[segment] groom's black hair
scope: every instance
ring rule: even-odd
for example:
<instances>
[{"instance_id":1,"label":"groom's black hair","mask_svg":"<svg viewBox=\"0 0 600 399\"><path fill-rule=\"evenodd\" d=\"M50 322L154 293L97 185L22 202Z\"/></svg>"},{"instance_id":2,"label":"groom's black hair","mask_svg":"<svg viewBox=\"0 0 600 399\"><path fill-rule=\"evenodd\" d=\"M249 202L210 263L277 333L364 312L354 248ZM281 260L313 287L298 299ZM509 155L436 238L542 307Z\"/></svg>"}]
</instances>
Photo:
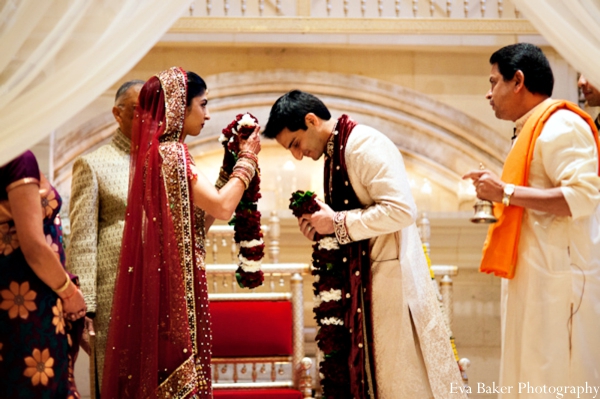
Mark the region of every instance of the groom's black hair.
<instances>
[{"instance_id":1,"label":"groom's black hair","mask_svg":"<svg viewBox=\"0 0 600 399\"><path fill-rule=\"evenodd\" d=\"M293 90L280 97L274 104L271 109L268 121L262 136L273 139L285 128L292 132L299 130L306 130L305 116L309 113L313 113L323 120L329 120L331 115L325 104L314 95L298 90Z\"/></svg>"}]
</instances>

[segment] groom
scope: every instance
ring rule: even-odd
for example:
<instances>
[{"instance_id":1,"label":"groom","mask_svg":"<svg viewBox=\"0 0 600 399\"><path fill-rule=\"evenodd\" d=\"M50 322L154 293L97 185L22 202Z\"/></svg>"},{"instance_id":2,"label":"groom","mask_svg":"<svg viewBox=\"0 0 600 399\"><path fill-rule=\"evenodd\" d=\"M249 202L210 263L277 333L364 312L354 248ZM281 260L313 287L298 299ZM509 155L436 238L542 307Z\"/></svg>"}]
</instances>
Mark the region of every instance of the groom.
<instances>
[{"instance_id":1,"label":"groom","mask_svg":"<svg viewBox=\"0 0 600 399\"><path fill-rule=\"evenodd\" d=\"M316 233L323 235L334 234L345 253L354 255L343 258L351 272L346 298L353 298L344 318L348 323L351 345L346 379L355 399L442 398L466 398L463 393L450 393L451 386L461 386L462 382L449 340L449 334L443 319L430 277L415 223L417 211L411 194L402 156L390 139L375 129L355 122L346 115L334 120L327 108L316 96L295 89L281 97L273 105L263 136L274 139L298 160L308 157L315 160L325 155L325 203L319 202L320 211L299 218L300 231L312 241Z\"/></svg>"}]
</instances>

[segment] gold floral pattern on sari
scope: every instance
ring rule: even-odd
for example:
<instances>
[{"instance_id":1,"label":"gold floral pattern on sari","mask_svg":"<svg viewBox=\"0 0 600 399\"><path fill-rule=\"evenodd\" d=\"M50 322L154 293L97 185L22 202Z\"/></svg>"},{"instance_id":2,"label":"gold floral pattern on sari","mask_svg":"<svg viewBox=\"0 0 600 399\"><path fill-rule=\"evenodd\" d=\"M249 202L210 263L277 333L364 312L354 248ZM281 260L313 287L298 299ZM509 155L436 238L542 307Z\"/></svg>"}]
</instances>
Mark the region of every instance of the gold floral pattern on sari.
<instances>
[{"instance_id":1,"label":"gold floral pattern on sari","mask_svg":"<svg viewBox=\"0 0 600 399\"><path fill-rule=\"evenodd\" d=\"M53 189L49 189L46 195L41 196L41 202L45 217L51 217L54 212L59 206L59 202L55 192Z\"/></svg>"},{"instance_id":2,"label":"gold floral pattern on sari","mask_svg":"<svg viewBox=\"0 0 600 399\"><path fill-rule=\"evenodd\" d=\"M55 327L56 334L60 333L65 334L65 322L63 314L63 308L61 299L59 298L56 303L56 306L52 306L52 311L54 316L52 322Z\"/></svg>"},{"instance_id":3,"label":"gold floral pattern on sari","mask_svg":"<svg viewBox=\"0 0 600 399\"><path fill-rule=\"evenodd\" d=\"M17 234L15 226L11 226L7 223L0 224L0 254L6 256L11 254L15 249L19 248L19 243Z\"/></svg>"},{"instance_id":4,"label":"gold floral pattern on sari","mask_svg":"<svg viewBox=\"0 0 600 399\"><path fill-rule=\"evenodd\" d=\"M0 294L3 300L0 304L0 309L7 310L9 314L9 318L13 319L18 316L26 320L30 312L36 310L37 307L34 301L37 295L36 291L30 290L29 282L26 281L21 284L14 281L10 283L9 288L1 291Z\"/></svg>"},{"instance_id":5,"label":"gold floral pattern on sari","mask_svg":"<svg viewBox=\"0 0 600 399\"><path fill-rule=\"evenodd\" d=\"M41 383L42 385L46 386L50 378L54 377L54 370L51 368L54 364L54 359L50 355L49 349L45 349L41 352L36 347L31 356L25 358L24 360L27 367L24 372L23 375L31 378L32 385L36 386Z\"/></svg>"}]
</instances>

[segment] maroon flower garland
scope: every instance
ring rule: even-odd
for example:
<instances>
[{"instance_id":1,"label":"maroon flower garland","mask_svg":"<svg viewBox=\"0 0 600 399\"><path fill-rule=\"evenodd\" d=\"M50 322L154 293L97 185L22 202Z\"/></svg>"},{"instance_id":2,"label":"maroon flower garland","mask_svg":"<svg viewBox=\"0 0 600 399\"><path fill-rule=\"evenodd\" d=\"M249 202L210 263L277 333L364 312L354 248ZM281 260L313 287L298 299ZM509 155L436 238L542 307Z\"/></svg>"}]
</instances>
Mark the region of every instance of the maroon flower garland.
<instances>
[{"instance_id":1,"label":"maroon flower garland","mask_svg":"<svg viewBox=\"0 0 600 399\"><path fill-rule=\"evenodd\" d=\"M240 251L238 255L239 265L236 271L236 278L241 288L255 288L263 284L264 276L261 268L261 261L264 256L264 247L263 234L261 230L261 214L257 208L257 202L260 197L260 171L257 165L256 173L245 191L235 211L234 218L228 223L234 226L234 241L239 244ZM235 119L224 129L219 139L225 148L226 154L223 165L223 170L230 175L237 161L240 150L239 143L241 138L246 139L254 130L259 121L252 114L237 114Z\"/></svg>"},{"instance_id":2,"label":"maroon flower garland","mask_svg":"<svg viewBox=\"0 0 600 399\"><path fill-rule=\"evenodd\" d=\"M313 285L315 298L314 314L319 328L316 338L318 346L324 354L324 359L320 364L320 372L323 377L321 381L324 397L328 399L351 397L350 387L348 383L350 374L348 362L350 351L350 333L345 321L345 316L348 310L347 296L349 289L346 283L349 279L347 267L343 267L342 254L339 244L335 235L322 236L317 233L314 238L312 261L312 273L315 278ZM321 209L315 200L316 194L309 192L297 191L292 194L289 207L296 217L313 213Z\"/></svg>"}]
</instances>

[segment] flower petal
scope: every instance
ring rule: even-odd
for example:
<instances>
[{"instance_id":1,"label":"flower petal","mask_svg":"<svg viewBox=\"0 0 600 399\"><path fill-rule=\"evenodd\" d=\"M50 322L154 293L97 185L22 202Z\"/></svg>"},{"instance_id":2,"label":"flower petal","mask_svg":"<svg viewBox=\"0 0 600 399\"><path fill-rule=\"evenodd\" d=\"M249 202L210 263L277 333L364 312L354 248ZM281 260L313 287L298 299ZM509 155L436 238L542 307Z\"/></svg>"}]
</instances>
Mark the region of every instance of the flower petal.
<instances>
[{"instance_id":1,"label":"flower petal","mask_svg":"<svg viewBox=\"0 0 600 399\"><path fill-rule=\"evenodd\" d=\"M50 356L46 362L45 361L45 366L47 369L52 367L54 364L54 359L51 357ZM52 375L49 374L49 376L54 376L53 372L52 370Z\"/></svg>"},{"instance_id":2,"label":"flower petal","mask_svg":"<svg viewBox=\"0 0 600 399\"><path fill-rule=\"evenodd\" d=\"M11 307L9 311L9 318L12 319L16 318L19 313L19 306L15 305Z\"/></svg>"},{"instance_id":3,"label":"flower petal","mask_svg":"<svg viewBox=\"0 0 600 399\"><path fill-rule=\"evenodd\" d=\"M49 349L47 348L45 349L44 349L41 355L41 362L46 363L46 362L50 356Z\"/></svg>"},{"instance_id":4,"label":"flower petal","mask_svg":"<svg viewBox=\"0 0 600 399\"><path fill-rule=\"evenodd\" d=\"M42 385L46 386L48 383L48 378L47 374L42 372L40 375Z\"/></svg>"},{"instance_id":5,"label":"flower petal","mask_svg":"<svg viewBox=\"0 0 600 399\"><path fill-rule=\"evenodd\" d=\"M15 281L14 281L10 283L9 288L10 290L14 295L15 296L19 294L19 284Z\"/></svg>"},{"instance_id":6,"label":"flower petal","mask_svg":"<svg viewBox=\"0 0 600 399\"><path fill-rule=\"evenodd\" d=\"M35 348L32 354L33 357L38 363L42 361L41 358L41 353L39 349Z\"/></svg>"},{"instance_id":7,"label":"flower petal","mask_svg":"<svg viewBox=\"0 0 600 399\"><path fill-rule=\"evenodd\" d=\"M1 295L3 299L7 299L12 300L15 298L15 294L14 294L9 290L5 289L5 290L0 291L0 295Z\"/></svg>"},{"instance_id":8,"label":"flower petal","mask_svg":"<svg viewBox=\"0 0 600 399\"><path fill-rule=\"evenodd\" d=\"M37 308L36 303L32 301L25 301L23 305L27 310L31 312L31 311L35 311Z\"/></svg>"},{"instance_id":9,"label":"flower petal","mask_svg":"<svg viewBox=\"0 0 600 399\"><path fill-rule=\"evenodd\" d=\"M23 295L24 299L30 301L35 299L37 295L37 293L35 291L31 290L30 291Z\"/></svg>"},{"instance_id":10,"label":"flower petal","mask_svg":"<svg viewBox=\"0 0 600 399\"><path fill-rule=\"evenodd\" d=\"M33 357L29 356L24 359L25 363L27 366L35 368L37 366L37 362Z\"/></svg>"},{"instance_id":11,"label":"flower petal","mask_svg":"<svg viewBox=\"0 0 600 399\"><path fill-rule=\"evenodd\" d=\"M24 372L23 375L27 377L32 377L37 371L35 370L37 370L35 366L31 367L27 367Z\"/></svg>"},{"instance_id":12,"label":"flower petal","mask_svg":"<svg viewBox=\"0 0 600 399\"><path fill-rule=\"evenodd\" d=\"M22 283L20 287L19 292L20 295L24 295L30 290L30 286L28 281L26 281Z\"/></svg>"},{"instance_id":13,"label":"flower petal","mask_svg":"<svg viewBox=\"0 0 600 399\"><path fill-rule=\"evenodd\" d=\"M4 299L0 304L0 309L4 310L8 310L10 308L14 305L14 300L10 299Z\"/></svg>"},{"instance_id":14,"label":"flower petal","mask_svg":"<svg viewBox=\"0 0 600 399\"><path fill-rule=\"evenodd\" d=\"M34 374L32 378L32 383L35 387L36 386L39 384L40 380L40 374L42 374L38 372Z\"/></svg>"},{"instance_id":15,"label":"flower petal","mask_svg":"<svg viewBox=\"0 0 600 399\"><path fill-rule=\"evenodd\" d=\"M19 316L23 319L27 319L29 312L25 306L18 306L19 314Z\"/></svg>"}]
</instances>

